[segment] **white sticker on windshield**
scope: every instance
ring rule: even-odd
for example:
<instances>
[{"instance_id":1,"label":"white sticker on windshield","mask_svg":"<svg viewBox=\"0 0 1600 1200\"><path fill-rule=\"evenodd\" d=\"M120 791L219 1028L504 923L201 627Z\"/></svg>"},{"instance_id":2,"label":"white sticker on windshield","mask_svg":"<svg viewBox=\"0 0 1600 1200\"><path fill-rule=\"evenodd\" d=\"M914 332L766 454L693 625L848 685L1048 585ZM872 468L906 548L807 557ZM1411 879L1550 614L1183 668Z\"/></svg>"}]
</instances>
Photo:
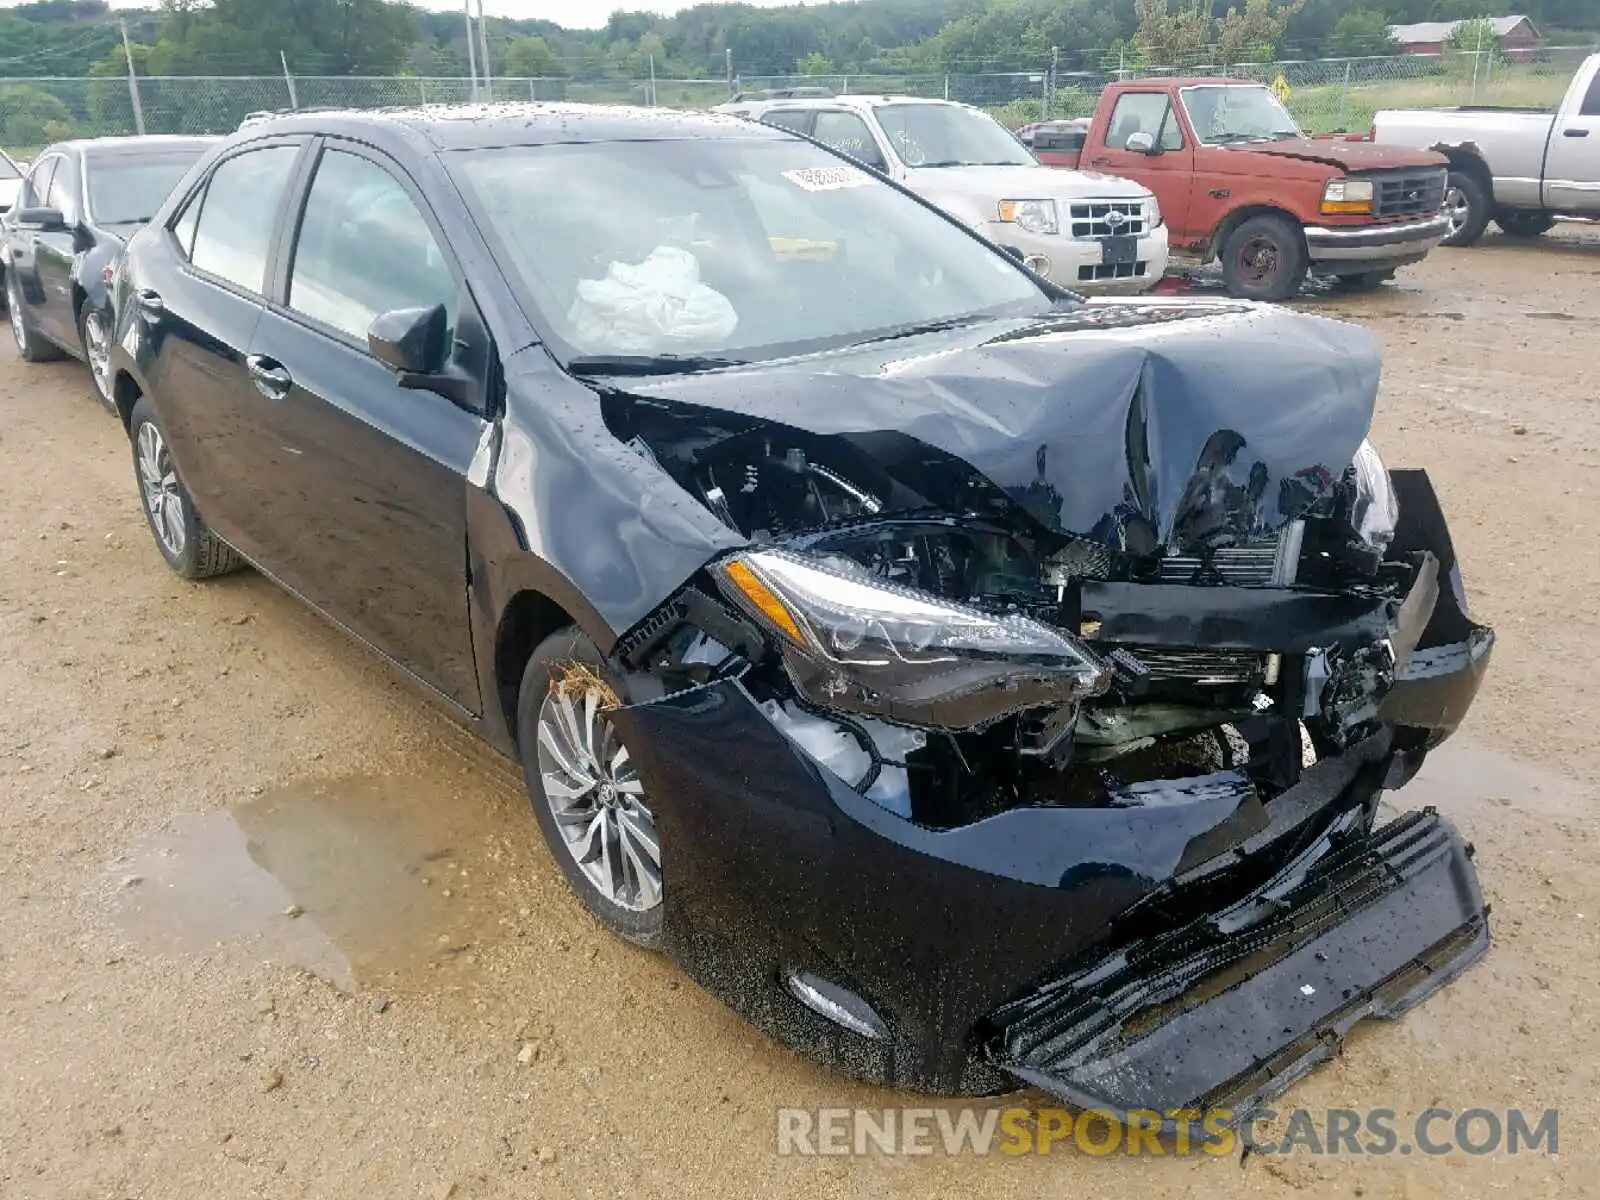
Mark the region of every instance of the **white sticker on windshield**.
<instances>
[{"instance_id":1,"label":"white sticker on windshield","mask_svg":"<svg viewBox=\"0 0 1600 1200\"><path fill-rule=\"evenodd\" d=\"M815 192L865 186L873 182L873 177L861 169L849 166L798 169L781 172L784 177L802 189Z\"/></svg>"}]
</instances>

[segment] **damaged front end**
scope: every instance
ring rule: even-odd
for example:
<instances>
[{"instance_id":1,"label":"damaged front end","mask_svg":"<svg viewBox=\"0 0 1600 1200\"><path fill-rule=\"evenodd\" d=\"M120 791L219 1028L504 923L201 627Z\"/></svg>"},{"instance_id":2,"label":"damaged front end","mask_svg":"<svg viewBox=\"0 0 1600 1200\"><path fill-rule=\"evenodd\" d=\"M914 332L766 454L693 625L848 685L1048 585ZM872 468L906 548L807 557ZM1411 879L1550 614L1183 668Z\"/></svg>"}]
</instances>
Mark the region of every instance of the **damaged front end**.
<instances>
[{"instance_id":1,"label":"damaged front end","mask_svg":"<svg viewBox=\"0 0 1600 1200\"><path fill-rule=\"evenodd\" d=\"M1371 405L1327 404L1309 433L1290 411L1219 419L1217 393L1176 385L1183 355L1139 348L1116 403L1074 409L1053 380L1041 392L1065 413L1004 400L1027 376L1025 357L989 373L941 366L935 388L968 425L911 411L897 427L872 413L788 423L726 401L715 382L686 397L669 387L613 389L602 395L607 426L747 543L712 562L617 644L632 702L616 716L661 808L656 818L670 856L666 940L695 977L790 1045L859 1076L946 1092L993 1091L1026 1080L1078 1104L1120 1110L1234 1106L1238 1118L1328 1054L1356 1019L1396 1014L1464 969L1487 945L1486 913L1461 839L1432 811L1374 828L1380 791L1403 784L1464 716L1487 664L1494 634L1470 621L1447 528L1425 474L1387 471L1363 439ZM987 377L1003 399L980 412L954 393ZM781 413L793 379L762 378Z\"/></svg>"}]
</instances>

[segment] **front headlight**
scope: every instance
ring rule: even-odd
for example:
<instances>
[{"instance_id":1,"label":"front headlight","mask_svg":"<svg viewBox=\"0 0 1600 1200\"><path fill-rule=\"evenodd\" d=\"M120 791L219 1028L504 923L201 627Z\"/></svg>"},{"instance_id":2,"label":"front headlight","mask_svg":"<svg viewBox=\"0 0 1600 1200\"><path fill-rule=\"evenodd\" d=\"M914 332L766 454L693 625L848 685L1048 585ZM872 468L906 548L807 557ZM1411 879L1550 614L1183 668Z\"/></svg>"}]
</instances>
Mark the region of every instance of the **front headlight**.
<instances>
[{"instance_id":1,"label":"front headlight","mask_svg":"<svg viewBox=\"0 0 1600 1200\"><path fill-rule=\"evenodd\" d=\"M1340 178L1329 181L1325 186L1321 207L1322 213L1337 214L1369 214L1372 210L1374 187L1372 181Z\"/></svg>"},{"instance_id":2,"label":"front headlight","mask_svg":"<svg viewBox=\"0 0 1600 1200\"><path fill-rule=\"evenodd\" d=\"M1059 232L1057 209L1054 199L1026 199L1022 200L1001 200L998 205L998 219L1004 223L1013 223L1026 232L1053 235Z\"/></svg>"},{"instance_id":3,"label":"front headlight","mask_svg":"<svg viewBox=\"0 0 1600 1200\"><path fill-rule=\"evenodd\" d=\"M1363 440L1352 461L1355 486L1355 494L1350 513L1351 526L1362 542L1372 549L1381 552L1387 549L1393 538L1399 515L1399 508L1389 475L1380 457L1369 441Z\"/></svg>"},{"instance_id":4,"label":"front headlight","mask_svg":"<svg viewBox=\"0 0 1600 1200\"><path fill-rule=\"evenodd\" d=\"M1015 615L1000 616L881 581L848 560L819 558L775 549L733 555L711 568L726 596L778 639L789 676L803 698L819 706L880 716L907 724L956 729L978 728L1025 709L1069 704L1109 686L1110 671L1086 645L1039 622Z\"/></svg>"},{"instance_id":5,"label":"front headlight","mask_svg":"<svg viewBox=\"0 0 1600 1200\"><path fill-rule=\"evenodd\" d=\"M1147 230L1152 230L1160 226L1162 222L1162 215L1157 198L1153 194L1144 200L1144 210L1145 226Z\"/></svg>"}]
</instances>

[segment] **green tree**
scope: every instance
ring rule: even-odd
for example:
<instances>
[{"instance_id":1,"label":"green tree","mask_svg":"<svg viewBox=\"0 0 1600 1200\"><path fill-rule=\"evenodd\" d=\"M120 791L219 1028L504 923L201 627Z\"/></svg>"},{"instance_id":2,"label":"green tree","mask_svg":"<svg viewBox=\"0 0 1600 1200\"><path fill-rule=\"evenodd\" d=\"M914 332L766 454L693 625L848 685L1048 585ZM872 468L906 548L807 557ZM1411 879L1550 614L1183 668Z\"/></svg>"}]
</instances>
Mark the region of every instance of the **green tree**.
<instances>
[{"instance_id":1,"label":"green tree","mask_svg":"<svg viewBox=\"0 0 1600 1200\"><path fill-rule=\"evenodd\" d=\"M74 136L72 113L61 99L37 87L25 85L14 85L0 88L0 145L16 150L36 150L50 143Z\"/></svg>"},{"instance_id":2,"label":"green tree","mask_svg":"<svg viewBox=\"0 0 1600 1200\"><path fill-rule=\"evenodd\" d=\"M799 74L806 76L823 76L836 74L835 66L826 56L818 52L813 51L796 62L796 69Z\"/></svg>"},{"instance_id":3,"label":"green tree","mask_svg":"<svg viewBox=\"0 0 1600 1200\"><path fill-rule=\"evenodd\" d=\"M1357 8L1343 14L1335 23L1326 44L1327 54L1353 56L1391 54L1398 51L1388 31L1391 22L1387 14L1381 10L1369 8Z\"/></svg>"},{"instance_id":4,"label":"green tree","mask_svg":"<svg viewBox=\"0 0 1600 1200\"><path fill-rule=\"evenodd\" d=\"M502 74L518 77L553 78L564 76L568 73L566 63L554 53L541 36L515 36L504 43L503 59L500 68Z\"/></svg>"}]
</instances>

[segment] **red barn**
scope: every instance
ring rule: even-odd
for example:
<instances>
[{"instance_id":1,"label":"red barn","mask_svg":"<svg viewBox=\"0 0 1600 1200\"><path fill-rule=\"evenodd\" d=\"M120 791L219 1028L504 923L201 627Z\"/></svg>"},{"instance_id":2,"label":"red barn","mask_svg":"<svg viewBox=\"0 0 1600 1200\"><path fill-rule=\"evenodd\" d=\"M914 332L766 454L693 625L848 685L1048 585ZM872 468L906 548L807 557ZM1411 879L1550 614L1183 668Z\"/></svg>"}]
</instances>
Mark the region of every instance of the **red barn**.
<instances>
[{"instance_id":1,"label":"red barn","mask_svg":"<svg viewBox=\"0 0 1600 1200\"><path fill-rule=\"evenodd\" d=\"M1387 27L1390 37L1404 53L1414 55L1438 55L1444 53L1450 38L1463 21L1427 22ZM1493 31L1501 53L1511 59L1527 59L1532 57L1542 44L1542 34L1526 15L1508 15L1488 18L1488 22Z\"/></svg>"}]
</instances>

